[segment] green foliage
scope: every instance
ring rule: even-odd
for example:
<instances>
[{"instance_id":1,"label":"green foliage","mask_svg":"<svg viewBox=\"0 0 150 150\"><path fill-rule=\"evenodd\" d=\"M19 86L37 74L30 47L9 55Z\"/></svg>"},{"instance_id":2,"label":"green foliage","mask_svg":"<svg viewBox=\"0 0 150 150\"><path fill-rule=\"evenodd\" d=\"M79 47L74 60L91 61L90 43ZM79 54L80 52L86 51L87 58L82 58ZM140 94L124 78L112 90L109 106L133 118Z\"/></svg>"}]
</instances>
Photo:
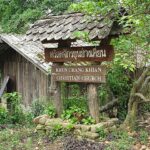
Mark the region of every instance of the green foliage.
<instances>
[{"instance_id":1,"label":"green foliage","mask_svg":"<svg viewBox=\"0 0 150 150\"><path fill-rule=\"evenodd\" d=\"M78 11L83 12L89 16L90 17L96 17L98 13L99 14L106 16L106 14L109 14L113 12L114 18L112 18L120 24L123 28L123 32L126 33L132 33L130 34L122 35L118 38L115 38L112 43L115 47L115 50L117 50L116 57L114 62L120 65L126 69L127 68L131 70L132 72L135 68L136 63L135 58L135 52L140 49L149 53L150 48L149 43L150 43L149 36L150 28L149 23L150 25L150 21L149 8L150 10L149 4L149 0L136 1L134 0L123 0L119 2L116 0L107 1L105 0L82 0L78 3L75 3L71 5L69 10L72 11ZM146 55L146 57L149 57L150 55ZM148 58L144 61L147 62ZM122 9L124 8L125 10Z\"/></svg>"},{"instance_id":2,"label":"green foliage","mask_svg":"<svg viewBox=\"0 0 150 150\"><path fill-rule=\"evenodd\" d=\"M38 100L34 100L32 103L31 110L35 118L36 117L40 115L44 114L45 104L44 106L43 102L41 102Z\"/></svg>"},{"instance_id":3,"label":"green foliage","mask_svg":"<svg viewBox=\"0 0 150 150\"><path fill-rule=\"evenodd\" d=\"M131 149L132 145L134 144L135 140L132 136L128 135L128 132L123 130L122 130L119 129L115 130L111 133L114 139L115 140L111 142L109 146L108 146L106 150L118 149L119 150L127 150Z\"/></svg>"},{"instance_id":4,"label":"green foliage","mask_svg":"<svg viewBox=\"0 0 150 150\"><path fill-rule=\"evenodd\" d=\"M72 123L80 123L84 116L85 116L86 112L86 110L80 108L75 106L71 106L73 107L70 107L70 109L66 110L65 109L61 117L64 119L68 120Z\"/></svg>"},{"instance_id":5,"label":"green foliage","mask_svg":"<svg viewBox=\"0 0 150 150\"><path fill-rule=\"evenodd\" d=\"M0 124L4 124L7 123L8 119L8 112L4 107L0 106Z\"/></svg>"},{"instance_id":6,"label":"green foliage","mask_svg":"<svg viewBox=\"0 0 150 150\"><path fill-rule=\"evenodd\" d=\"M75 31L77 32L74 32L74 36L78 39L84 40L86 42L90 42L89 36L88 32L84 32L83 30L83 32L79 31Z\"/></svg>"},{"instance_id":7,"label":"green foliage","mask_svg":"<svg viewBox=\"0 0 150 150\"><path fill-rule=\"evenodd\" d=\"M49 115L52 119L53 118L56 116L56 111L54 107L50 104L46 106L45 105L44 114L45 114Z\"/></svg>"},{"instance_id":8,"label":"green foliage","mask_svg":"<svg viewBox=\"0 0 150 150\"><path fill-rule=\"evenodd\" d=\"M65 136L71 133L74 127L72 124L67 125L69 126L63 127L62 125L58 124L56 125L52 128L48 134L50 139L53 140L57 139L58 137Z\"/></svg>"},{"instance_id":9,"label":"green foliage","mask_svg":"<svg viewBox=\"0 0 150 150\"><path fill-rule=\"evenodd\" d=\"M99 101L100 105L101 106L105 105L107 101L109 96L107 87L104 85L100 85L98 88L98 95L100 102Z\"/></svg>"},{"instance_id":10,"label":"green foliage","mask_svg":"<svg viewBox=\"0 0 150 150\"><path fill-rule=\"evenodd\" d=\"M115 97L117 97L119 101L118 113L118 117L123 120L125 117L127 112L127 108L128 100L130 95L130 91L132 86L132 82L133 82L130 77L128 71L121 67L113 65L115 66L108 72L107 79L110 89L113 93Z\"/></svg>"},{"instance_id":11,"label":"green foliage","mask_svg":"<svg viewBox=\"0 0 150 150\"><path fill-rule=\"evenodd\" d=\"M31 107L31 112L35 118L36 117L39 116L43 114L47 114L48 115L52 118L56 116L56 111L54 107L51 103L43 102L39 100L34 100Z\"/></svg>"},{"instance_id":12,"label":"green foliage","mask_svg":"<svg viewBox=\"0 0 150 150\"><path fill-rule=\"evenodd\" d=\"M80 106L80 108L87 109L87 102L84 96L73 96L69 97L69 98L64 100L64 105L65 109L67 109L73 106L77 106L75 107Z\"/></svg>"},{"instance_id":13,"label":"green foliage","mask_svg":"<svg viewBox=\"0 0 150 150\"><path fill-rule=\"evenodd\" d=\"M52 9L53 13L55 14L59 14L67 10L68 9L68 5L69 6L74 2L76 1L74 0L62 0L64 1L60 0L43 0L42 4L44 8L48 8Z\"/></svg>"},{"instance_id":14,"label":"green foliage","mask_svg":"<svg viewBox=\"0 0 150 150\"><path fill-rule=\"evenodd\" d=\"M58 137L63 135L63 127L62 126L58 124L59 125L55 125L51 130L49 134L49 138L52 140L54 140Z\"/></svg>"},{"instance_id":15,"label":"green foliage","mask_svg":"<svg viewBox=\"0 0 150 150\"><path fill-rule=\"evenodd\" d=\"M85 93L87 92L82 92L85 90L83 89L82 89L83 91L81 91L80 86L77 84L66 85L66 83L65 83L63 84L62 85L62 96L64 103L64 107L65 109L69 109L70 107L75 106L77 107L80 106L80 108L87 109L87 102ZM66 88L67 85L69 87L66 89ZM67 91L68 88L69 88L69 91Z\"/></svg>"},{"instance_id":16,"label":"green foliage","mask_svg":"<svg viewBox=\"0 0 150 150\"><path fill-rule=\"evenodd\" d=\"M90 116L82 119L82 123L86 125L95 124L95 120Z\"/></svg>"},{"instance_id":17,"label":"green foliage","mask_svg":"<svg viewBox=\"0 0 150 150\"><path fill-rule=\"evenodd\" d=\"M99 138L102 140L106 138L108 134L105 129L106 128L100 127L96 129L96 131L99 135Z\"/></svg>"},{"instance_id":18,"label":"green foliage","mask_svg":"<svg viewBox=\"0 0 150 150\"><path fill-rule=\"evenodd\" d=\"M23 123L25 119L25 116L21 107L21 95L19 93L15 92L11 93L6 93L4 96L5 100L6 99L9 113L10 118L9 116L11 122L14 123Z\"/></svg>"},{"instance_id":19,"label":"green foliage","mask_svg":"<svg viewBox=\"0 0 150 150\"><path fill-rule=\"evenodd\" d=\"M148 132L147 132L143 130L141 130L139 134L140 134L139 139L139 141L143 144L147 144L148 143L148 139L149 135Z\"/></svg>"},{"instance_id":20,"label":"green foliage","mask_svg":"<svg viewBox=\"0 0 150 150\"><path fill-rule=\"evenodd\" d=\"M61 117L66 120L68 120L72 123L74 124L75 123L79 123L88 125L91 124L95 124L95 120L90 116L88 115L87 110L76 106L73 106L68 109L64 110L64 111Z\"/></svg>"},{"instance_id":21,"label":"green foliage","mask_svg":"<svg viewBox=\"0 0 150 150\"><path fill-rule=\"evenodd\" d=\"M52 9L52 10L54 14L58 14L65 11L68 7L73 1L74 0L64 0L66 1L58 0L40 0L36 1L28 0L13 0L9 1L4 0L0 0L0 13L1 11L0 18L0 25L3 31L8 33L11 32L20 33L25 32L31 23L32 23L38 19L43 15L45 14L45 13L48 9Z\"/></svg>"}]
</instances>

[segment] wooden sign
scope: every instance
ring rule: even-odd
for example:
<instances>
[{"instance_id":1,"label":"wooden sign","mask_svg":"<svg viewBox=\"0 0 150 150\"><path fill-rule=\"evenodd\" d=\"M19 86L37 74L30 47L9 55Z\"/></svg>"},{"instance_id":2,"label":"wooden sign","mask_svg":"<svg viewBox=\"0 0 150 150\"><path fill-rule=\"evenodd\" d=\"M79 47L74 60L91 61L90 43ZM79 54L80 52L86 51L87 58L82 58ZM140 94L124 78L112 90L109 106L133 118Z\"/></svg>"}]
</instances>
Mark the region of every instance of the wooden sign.
<instances>
[{"instance_id":1,"label":"wooden sign","mask_svg":"<svg viewBox=\"0 0 150 150\"><path fill-rule=\"evenodd\" d=\"M113 59L114 53L113 47L110 45L106 45L108 46L98 47L80 47L62 48L51 49L49 48L45 48L45 60L48 62L58 62L75 61L95 61L99 62L106 61L111 61Z\"/></svg>"},{"instance_id":2,"label":"wooden sign","mask_svg":"<svg viewBox=\"0 0 150 150\"><path fill-rule=\"evenodd\" d=\"M96 83L105 83L106 81L105 77L106 73L106 69L105 66L77 66L67 67L63 66L59 67L60 66L55 66L53 67L52 68L52 77L54 81L58 81L71 82L79 82Z\"/></svg>"}]
</instances>

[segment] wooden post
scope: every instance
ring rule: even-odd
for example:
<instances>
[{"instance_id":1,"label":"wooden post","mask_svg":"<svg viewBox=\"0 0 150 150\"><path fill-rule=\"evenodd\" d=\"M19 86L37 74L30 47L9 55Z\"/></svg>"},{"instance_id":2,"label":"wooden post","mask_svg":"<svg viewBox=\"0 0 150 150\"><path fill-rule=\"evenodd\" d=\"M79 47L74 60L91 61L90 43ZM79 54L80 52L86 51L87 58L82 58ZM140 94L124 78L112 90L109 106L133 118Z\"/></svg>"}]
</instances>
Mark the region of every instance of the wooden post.
<instances>
[{"instance_id":1,"label":"wooden post","mask_svg":"<svg viewBox=\"0 0 150 150\"><path fill-rule=\"evenodd\" d=\"M87 89L87 93L88 103L89 107L90 115L95 119L96 123L99 123L100 119L98 118L100 117L99 114L100 116L99 109L99 104L98 100L97 87L95 84L88 84Z\"/></svg>"},{"instance_id":2,"label":"wooden post","mask_svg":"<svg viewBox=\"0 0 150 150\"><path fill-rule=\"evenodd\" d=\"M61 98L61 83L53 80L53 77L51 77L51 83L50 92L53 98L52 97L53 104L56 110L58 117L60 117L63 111L63 100ZM55 63L52 65L58 66L62 65L62 63Z\"/></svg>"},{"instance_id":3,"label":"wooden post","mask_svg":"<svg viewBox=\"0 0 150 150\"><path fill-rule=\"evenodd\" d=\"M96 123L99 123L100 119L100 114L99 110L100 106L99 105L98 94L97 89L97 85L93 83L89 84L87 86L87 95L88 103L90 114L92 117L93 118L95 119ZM94 62L90 65L99 65L102 63Z\"/></svg>"}]
</instances>

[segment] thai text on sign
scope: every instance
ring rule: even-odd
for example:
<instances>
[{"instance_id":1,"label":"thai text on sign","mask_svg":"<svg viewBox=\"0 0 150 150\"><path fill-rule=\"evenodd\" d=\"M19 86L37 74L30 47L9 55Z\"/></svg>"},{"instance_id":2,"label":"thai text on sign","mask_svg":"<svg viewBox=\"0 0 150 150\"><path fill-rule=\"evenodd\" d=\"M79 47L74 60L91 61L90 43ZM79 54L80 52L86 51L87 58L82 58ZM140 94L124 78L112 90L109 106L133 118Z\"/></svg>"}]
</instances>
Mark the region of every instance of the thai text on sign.
<instances>
[{"instance_id":1,"label":"thai text on sign","mask_svg":"<svg viewBox=\"0 0 150 150\"><path fill-rule=\"evenodd\" d=\"M45 57L46 61L57 62L75 61L111 61L113 57L114 54L113 47L109 45L110 46L102 47L78 47L64 48L50 49L46 48L45 51Z\"/></svg>"}]
</instances>

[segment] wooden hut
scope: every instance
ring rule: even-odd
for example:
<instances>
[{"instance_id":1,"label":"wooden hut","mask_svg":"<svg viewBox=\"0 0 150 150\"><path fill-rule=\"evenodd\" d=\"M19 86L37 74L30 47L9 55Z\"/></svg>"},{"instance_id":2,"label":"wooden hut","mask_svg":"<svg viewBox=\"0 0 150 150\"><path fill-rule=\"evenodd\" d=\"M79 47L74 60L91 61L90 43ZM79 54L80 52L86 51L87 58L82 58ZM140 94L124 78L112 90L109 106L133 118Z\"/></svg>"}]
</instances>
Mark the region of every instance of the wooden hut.
<instances>
[{"instance_id":1,"label":"wooden hut","mask_svg":"<svg viewBox=\"0 0 150 150\"><path fill-rule=\"evenodd\" d=\"M16 91L22 94L23 102L26 106L30 105L32 101L33 100L37 99L41 100L45 100L49 98L49 89L50 81L49 68L50 64L44 62L44 59L42 59L43 48L41 44L37 42L30 42L22 41L24 38L24 36L12 35L1 35L0 50L0 69L2 77L2 81L4 80L6 76L9 76L10 80L7 86L7 92L11 92Z\"/></svg>"}]
</instances>

